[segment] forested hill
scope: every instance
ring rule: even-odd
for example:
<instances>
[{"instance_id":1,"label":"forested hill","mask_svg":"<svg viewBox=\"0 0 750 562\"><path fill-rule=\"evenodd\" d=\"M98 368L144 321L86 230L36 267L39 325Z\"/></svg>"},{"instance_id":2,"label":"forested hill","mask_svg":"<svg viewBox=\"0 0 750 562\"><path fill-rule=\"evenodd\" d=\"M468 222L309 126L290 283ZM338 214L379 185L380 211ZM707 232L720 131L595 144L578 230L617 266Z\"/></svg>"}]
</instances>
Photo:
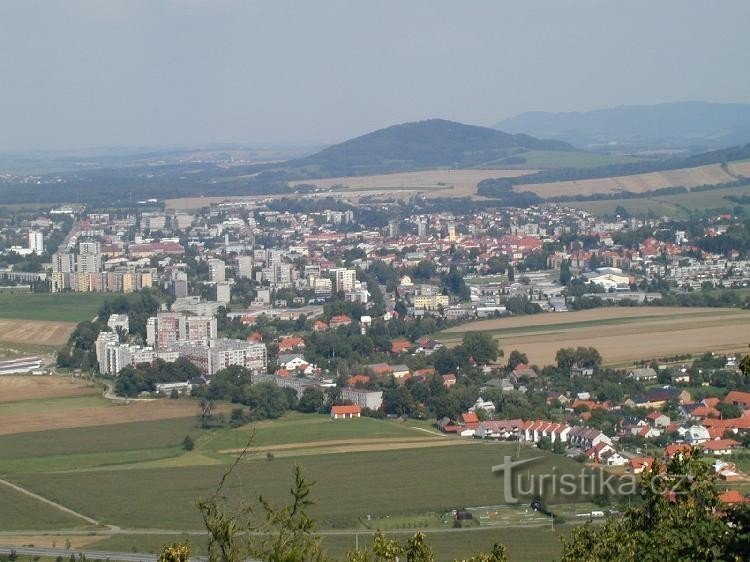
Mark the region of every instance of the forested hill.
<instances>
[{"instance_id":1,"label":"forested hill","mask_svg":"<svg viewBox=\"0 0 750 562\"><path fill-rule=\"evenodd\" d=\"M329 147L311 156L287 162L285 166L289 168L300 168L312 174L322 176L342 176L401 171L438 167L452 167L461 168L481 166L525 150L550 150L567 151L574 150L572 146L562 141L541 140L524 134L510 134L489 128L469 125L440 119L432 119L424 121L405 123L378 130Z\"/></svg>"},{"instance_id":2,"label":"forested hill","mask_svg":"<svg viewBox=\"0 0 750 562\"><path fill-rule=\"evenodd\" d=\"M750 104L727 104L700 102L677 102L652 105L623 106L583 112L550 113L546 112L527 112L499 122L495 127L504 131L525 133L552 139L564 140L580 147L600 145L610 148L614 145L635 148L691 148L697 150L705 150L750 142Z\"/></svg>"}]
</instances>

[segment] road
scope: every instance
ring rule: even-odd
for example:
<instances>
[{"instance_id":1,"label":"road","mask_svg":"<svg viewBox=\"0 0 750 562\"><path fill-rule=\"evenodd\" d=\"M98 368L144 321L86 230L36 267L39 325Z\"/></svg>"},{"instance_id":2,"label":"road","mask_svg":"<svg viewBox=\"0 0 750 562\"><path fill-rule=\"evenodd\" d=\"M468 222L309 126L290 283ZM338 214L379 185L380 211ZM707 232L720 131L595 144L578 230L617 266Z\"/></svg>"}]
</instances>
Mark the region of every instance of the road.
<instances>
[{"instance_id":1,"label":"road","mask_svg":"<svg viewBox=\"0 0 750 562\"><path fill-rule=\"evenodd\" d=\"M159 556L152 554L102 551L54 548L18 547L4 547L0 546L0 554L10 554L12 550L19 555L56 557L61 556L67 560L71 554L78 556L80 554L84 555L87 559L93 559L108 560L126 562L156 562ZM208 559L204 557L197 557L191 556L191 561L204 562Z\"/></svg>"}]
</instances>

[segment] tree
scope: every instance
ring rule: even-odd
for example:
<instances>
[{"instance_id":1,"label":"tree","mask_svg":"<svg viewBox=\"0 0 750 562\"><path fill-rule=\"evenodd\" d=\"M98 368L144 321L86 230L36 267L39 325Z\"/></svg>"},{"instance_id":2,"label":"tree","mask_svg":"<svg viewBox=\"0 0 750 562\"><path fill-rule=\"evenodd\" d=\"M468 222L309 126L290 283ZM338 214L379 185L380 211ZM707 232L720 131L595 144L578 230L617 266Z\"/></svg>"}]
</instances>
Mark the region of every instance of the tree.
<instances>
[{"instance_id":1,"label":"tree","mask_svg":"<svg viewBox=\"0 0 750 562\"><path fill-rule=\"evenodd\" d=\"M213 401L206 398L202 398L199 403L200 411L199 416L202 429L208 428L213 420L213 413L215 405Z\"/></svg>"},{"instance_id":2,"label":"tree","mask_svg":"<svg viewBox=\"0 0 750 562\"><path fill-rule=\"evenodd\" d=\"M479 364L486 364L495 361L498 357L503 355L501 350L499 350L497 341L493 339L489 333L481 332L468 332L463 336L462 346L471 357Z\"/></svg>"},{"instance_id":3,"label":"tree","mask_svg":"<svg viewBox=\"0 0 750 562\"><path fill-rule=\"evenodd\" d=\"M561 285L566 286L571 282L572 276L570 266L570 260L563 260L561 263L560 274L560 278L559 278Z\"/></svg>"},{"instance_id":4,"label":"tree","mask_svg":"<svg viewBox=\"0 0 750 562\"><path fill-rule=\"evenodd\" d=\"M322 390L316 387L307 387L303 392L297 404L297 408L300 412L311 413L323 411L323 408L325 400L325 396Z\"/></svg>"},{"instance_id":5,"label":"tree","mask_svg":"<svg viewBox=\"0 0 750 562\"><path fill-rule=\"evenodd\" d=\"M528 364L528 359L527 355L516 350L513 350L508 357L508 361L507 365L508 369L512 371L519 365Z\"/></svg>"},{"instance_id":6,"label":"tree","mask_svg":"<svg viewBox=\"0 0 750 562\"><path fill-rule=\"evenodd\" d=\"M717 477L711 465L702 459L697 449L691 452L676 455L667 461L654 463L652 469L644 474L641 489L642 504L628 510L622 518L612 519L596 527L588 524L575 528L570 539L563 541L563 562L610 560L630 561L673 560L744 560L750 547L750 511L747 506L730 507L721 503L716 485Z\"/></svg>"},{"instance_id":7,"label":"tree","mask_svg":"<svg viewBox=\"0 0 750 562\"><path fill-rule=\"evenodd\" d=\"M184 450L188 451L192 451L194 448L194 442L192 438L188 435L184 438L182 446Z\"/></svg>"}]
</instances>

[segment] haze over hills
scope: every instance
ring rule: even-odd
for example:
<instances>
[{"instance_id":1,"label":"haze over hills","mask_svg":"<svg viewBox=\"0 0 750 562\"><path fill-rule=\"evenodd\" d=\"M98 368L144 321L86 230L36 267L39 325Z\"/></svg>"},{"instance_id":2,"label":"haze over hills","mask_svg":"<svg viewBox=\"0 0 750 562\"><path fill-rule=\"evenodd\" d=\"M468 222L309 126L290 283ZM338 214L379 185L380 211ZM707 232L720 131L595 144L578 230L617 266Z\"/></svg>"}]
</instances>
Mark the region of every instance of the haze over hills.
<instances>
[{"instance_id":1,"label":"haze over hills","mask_svg":"<svg viewBox=\"0 0 750 562\"><path fill-rule=\"evenodd\" d=\"M299 169L307 174L339 176L402 171L438 167L468 168L489 165L498 161L529 150L568 151L576 150L569 144L559 140L543 140L524 134L510 134L490 128L463 124L441 119L432 119L395 125L360 136L326 148L308 157L287 162L284 167Z\"/></svg>"},{"instance_id":2,"label":"haze over hills","mask_svg":"<svg viewBox=\"0 0 750 562\"><path fill-rule=\"evenodd\" d=\"M512 133L520 132L541 137L569 142L578 147L599 147L611 149L684 148L696 151L750 143L750 104L728 104L701 102L676 102L663 104L622 106L583 112L554 113L546 112L527 112L499 122L493 127Z\"/></svg>"}]
</instances>

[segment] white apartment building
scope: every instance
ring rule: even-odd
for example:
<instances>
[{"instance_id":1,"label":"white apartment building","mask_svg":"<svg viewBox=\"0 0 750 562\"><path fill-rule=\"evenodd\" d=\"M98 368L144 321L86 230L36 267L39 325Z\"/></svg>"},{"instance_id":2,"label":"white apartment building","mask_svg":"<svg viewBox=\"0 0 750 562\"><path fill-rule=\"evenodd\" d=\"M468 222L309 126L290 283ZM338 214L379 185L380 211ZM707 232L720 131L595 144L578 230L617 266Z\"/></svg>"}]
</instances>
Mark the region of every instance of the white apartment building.
<instances>
[{"instance_id":1,"label":"white apartment building","mask_svg":"<svg viewBox=\"0 0 750 562\"><path fill-rule=\"evenodd\" d=\"M44 247L43 236L42 232L36 231L29 231L28 238L29 236L29 248L31 252L40 255L44 253Z\"/></svg>"}]
</instances>

